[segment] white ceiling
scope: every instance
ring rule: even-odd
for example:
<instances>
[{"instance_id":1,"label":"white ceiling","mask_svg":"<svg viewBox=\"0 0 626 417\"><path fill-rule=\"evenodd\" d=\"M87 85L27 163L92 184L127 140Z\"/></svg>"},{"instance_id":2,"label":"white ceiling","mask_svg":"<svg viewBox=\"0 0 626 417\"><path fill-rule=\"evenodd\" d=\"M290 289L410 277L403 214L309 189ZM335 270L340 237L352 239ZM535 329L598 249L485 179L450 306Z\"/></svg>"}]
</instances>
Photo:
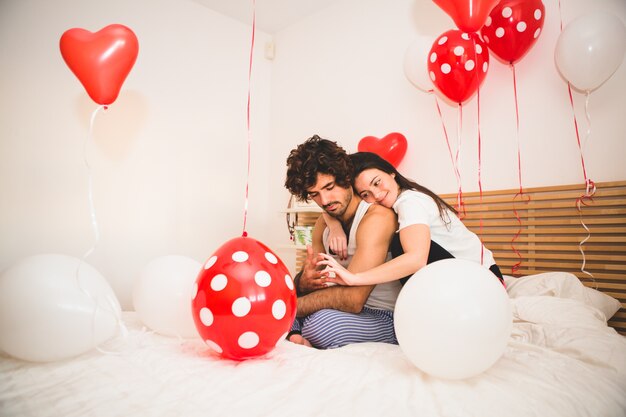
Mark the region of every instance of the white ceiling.
<instances>
[{"instance_id":1,"label":"white ceiling","mask_svg":"<svg viewBox=\"0 0 626 417\"><path fill-rule=\"evenodd\" d=\"M260 30L269 34L273 34L285 28L301 19L342 0L256 0L255 12L256 14L256 27ZM193 0L215 11L235 19L244 23L251 24L252 22L253 0Z\"/></svg>"}]
</instances>

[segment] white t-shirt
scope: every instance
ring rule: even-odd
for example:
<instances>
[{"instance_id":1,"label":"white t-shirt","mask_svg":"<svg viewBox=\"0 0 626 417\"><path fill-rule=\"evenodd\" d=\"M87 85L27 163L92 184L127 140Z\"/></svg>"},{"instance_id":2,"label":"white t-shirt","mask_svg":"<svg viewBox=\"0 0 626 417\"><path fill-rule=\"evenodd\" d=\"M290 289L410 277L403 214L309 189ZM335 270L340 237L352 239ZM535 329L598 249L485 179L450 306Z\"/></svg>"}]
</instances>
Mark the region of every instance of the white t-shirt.
<instances>
[{"instance_id":1,"label":"white t-shirt","mask_svg":"<svg viewBox=\"0 0 626 417\"><path fill-rule=\"evenodd\" d=\"M376 309L393 311L395 303L401 289L400 281L396 280L376 285L370 294L365 304L366 307ZM348 255L346 260L341 260L335 256L334 257L341 265L347 268L357 248L356 241L356 233L361 220L369 208L371 204L361 201L355 214L348 237L347 253ZM329 230L327 227L323 233L323 242L326 252L330 254L328 240ZM389 252L386 261L391 260L391 255Z\"/></svg>"},{"instance_id":2,"label":"white t-shirt","mask_svg":"<svg viewBox=\"0 0 626 417\"><path fill-rule=\"evenodd\" d=\"M406 190L401 193L392 207L398 216L399 230L414 224L423 224L429 227L432 241L437 243L449 252L456 258L473 261L481 263L481 248L483 248L482 255L482 263L487 269L495 263L492 252L483 246L478 236L468 229L454 213L448 212L449 221L448 225L441 219L437 204L430 196L415 190Z\"/></svg>"}]
</instances>

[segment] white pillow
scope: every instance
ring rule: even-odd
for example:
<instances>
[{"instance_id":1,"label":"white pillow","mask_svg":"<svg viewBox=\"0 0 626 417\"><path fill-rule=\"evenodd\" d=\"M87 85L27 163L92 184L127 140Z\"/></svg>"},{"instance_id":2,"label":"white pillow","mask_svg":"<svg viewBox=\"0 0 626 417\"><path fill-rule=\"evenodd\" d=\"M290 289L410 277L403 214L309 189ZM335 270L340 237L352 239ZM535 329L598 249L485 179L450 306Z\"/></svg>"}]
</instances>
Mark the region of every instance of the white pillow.
<instances>
[{"instance_id":1,"label":"white pillow","mask_svg":"<svg viewBox=\"0 0 626 417\"><path fill-rule=\"evenodd\" d=\"M621 303L613 297L591 288L586 287L582 283L575 275L565 272L550 272L516 278L509 276L504 276L506 286L510 297L513 298L524 296L552 296L562 298L574 299L596 308L602 312L608 321L621 307Z\"/></svg>"}]
</instances>

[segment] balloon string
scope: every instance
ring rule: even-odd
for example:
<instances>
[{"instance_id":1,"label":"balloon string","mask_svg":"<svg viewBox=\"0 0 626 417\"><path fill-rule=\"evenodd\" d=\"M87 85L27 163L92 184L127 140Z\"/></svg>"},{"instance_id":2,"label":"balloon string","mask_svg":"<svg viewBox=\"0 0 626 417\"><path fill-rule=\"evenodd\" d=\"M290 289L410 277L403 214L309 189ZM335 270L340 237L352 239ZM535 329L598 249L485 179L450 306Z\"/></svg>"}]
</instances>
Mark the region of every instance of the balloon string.
<instances>
[{"instance_id":1,"label":"balloon string","mask_svg":"<svg viewBox=\"0 0 626 417\"><path fill-rule=\"evenodd\" d=\"M477 84L477 131L478 153L478 176L479 198L480 204L482 207L483 199L483 193L481 176L482 158L482 143L480 123L480 82L478 66L478 55L476 51L476 42L475 38L472 38L473 44L475 68L474 66ZM483 218L482 214L479 214L479 232L478 236L481 243L481 265L484 265L484 245L482 241L483 227Z\"/></svg>"},{"instance_id":2,"label":"balloon string","mask_svg":"<svg viewBox=\"0 0 626 417\"><path fill-rule=\"evenodd\" d=\"M586 258L583 245L591 238L591 234L590 230L584 222L582 210L582 205L586 205L585 200L593 201L593 196L596 191L596 186L594 182L587 177L584 161L584 149L585 149L591 134L591 118L588 111L589 97L589 93L587 91L585 103L585 113L587 124L587 128L584 140L581 144L578 128L576 123L577 141L580 153L585 183L585 192L576 201L576 206L579 213L580 220L582 227L586 230L587 235L579 244L579 248L582 258L582 262L580 271L595 281L594 275L585 270L586 262ZM574 110L573 97L571 93L571 88L568 82L568 89L572 107Z\"/></svg>"},{"instance_id":3,"label":"balloon string","mask_svg":"<svg viewBox=\"0 0 626 417\"><path fill-rule=\"evenodd\" d=\"M435 100L436 106L441 122L444 135L449 153L450 158L453 168L456 179L459 192L457 199L457 208L460 214L461 194L461 179L459 169L454 157L452 151L448 134L444 121L441 109L436 94L432 94Z\"/></svg>"},{"instance_id":4,"label":"balloon string","mask_svg":"<svg viewBox=\"0 0 626 417\"><path fill-rule=\"evenodd\" d=\"M91 224L94 234L94 244L83 255L77 266L75 276L78 289L92 302L94 308L91 319L91 324L92 344L95 345L96 329L96 320L98 309L102 308L97 298L88 292L80 283L80 272L81 266L85 263L87 258L95 251L100 239L100 235L93 197L93 190L92 171L87 156L87 144L92 141L95 119L99 111L103 109L105 110L109 107L105 105L99 105L92 113L87 137L83 144L83 159L87 171L88 181L88 198L90 210L90 216ZM120 316L116 313L116 309L111 300L106 297L106 302L109 308L103 309L115 317L120 332L125 339L128 331ZM102 353L110 353L96 346L96 349Z\"/></svg>"},{"instance_id":5,"label":"balloon string","mask_svg":"<svg viewBox=\"0 0 626 417\"><path fill-rule=\"evenodd\" d=\"M587 174L584 158L583 146L581 145L580 134L576 115L571 87L571 85L568 81L568 93L573 115L575 131L578 146L580 154L581 160L582 169L585 182L586 184L589 180ZM585 108L585 112L587 113L587 108ZM590 133L590 130L587 131Z\"/></svg>"},{"instance_id":6,"label":"balloon string","mask_svg":"<svg viewBox=\"0 0 626 417\"><path fill-rule=\"evenodd\" d=\"M593 201L592 198L596 191L595 183L588 177L585 165L583 149L586 145L591 132L591 119L588 112L589 92L586 93L585 107L585 111L588 127L585 138L584 145L581 145L580 134L575 109L571 85L569 81L567 83L569 100L572 110L576 137L581 159L581 163L585 184L585 193L576 199L576 206L579 213L580 221L583 228L587 231L587 235L579 244L579 250L582 257L581 272L591 278L595 283L595 279L592 274L585 270L586 262L586 258L583 245L591 238L591 232L583 220L582 205L586 205L585 200ZM563 32L563 22L560 0L558 2L560 25L560 32Z\"/></svg>"},{"instance_id":7,"label":"balloon string","mask_svg":"<svg viewBox=\"0 0 626 417\"><path fill-rule=\"evenodd\" d=\"M457 169L459 173L459 178L457 200L457 208L460 220L466 217L465 203L464 205L463 196L462 185L460 179L460 164L459 162L461 158L462 122L463 119L462 114L462 105L463 104L459 103L458 110L457 133L457 146L455 158L455 162Z\"/></svg>"},{"instance_id":8,"label":"balloon string","mask_svg":"<svg viewBox=\"0 0 626 417\"><path fill-rule=\"evenodd\" d=\"M581 152L581 156L583 152L587 147L587 143L591 134L591 119L590 114L588 110L590 94L587 90L585 98L585 106L584 106L587 125L587 129L585 135L585 137L582 143Z\"/></svg>"},{"instance_id":9,"label":"balloon string","mask_svg":"<svg viewBox=\"0 0 626 417\"><path fill-rule=\"evenodd\" d=\"M93 134L93 129L96 115L100 109L106 109L106 106L100 104L92 113L89 127L88 134L83 144L83 159L87 171L88 183L88 200L89 204L91 225L94 233L94 243L83 255L76 269L75 277L78 288L90 298L91 296L80 284L79 273L82 265L90 254L94 251L99 242L100 236L93 198L92 174L90 165L87 156L87 144L91 141Z\"/></svg>"},{"instance_id":10,"label":"balloon string","mask_svg":"<svg viewBox=\"0 0 626 417\"><path fill-rule=\"evenodd\" d=\"M245 193L243 229L242 236L246 238L247 234L246 228L249 199L249 185L250 177L251 155L251 135L250 120L251 86L251 81L253 61L253 55L255 40L256 18L256 1L253 0L253 8L252 27L251 42L249 58L248 84L247 99L247 171Z\"/></svg>"},{"instance_id":11,"label":"balloon string","mask_svg":"<svg viewBox=\"0 0 626 417\"><path fill-rule=\"evenodd\" d=\"M84 253L83 260L85 260L94 250L99 242L100 236L93 198L93 185L91 168L88 161L86 149L87 143L91 141L93 134L93 130L96 114L97 116L98 111L104 108L106 111L106 106L100 104L93 112L91 116L88 135L83 145L83 157L88 176L88 198L90 210L90 218L92 227L94 234L94 245Z\"/></svg>"},{"instance_id":12,"label":"balloon string","mask_svg":"<svg viewBox=\"0 0 626 417\"><path fill-rule=\"evenodd\" d=\"M518 197L522 200L525 195L523 190L522 181L521 155L520 136L519 108L518 103L518 96L517 92L515 67L512 63L510 66L512 70L516 119L516 131L517 153L518 178L519 186L519 190L513 198L513 212L518 224L518 229L511 241L511 248L518 258L518 260L512 267L512 275L514 275L520 268L522 264L522 255L517 249L515 245L516 240L519 238L522 228L522 222L516 207L516 201ZM526 202L530 201L530 196L527 196Z\"/></svg>"},{"instance_id":13,"label":"balloon string","mask_svg":"<svg viewBox=\"0 0 626 417\"><path fill-rule=\"evenodd\" d=\"M593 196L596 191L596 187L594 182L590 180L586 180L585 189L585 193L581 197L577 198L576 202L576 206L579 213L580 219L581 224L587 232L587 236L579 243L579 250L581 254L582 258L582 263L580 271L590 277L594 282L595 280L593 274L585 270L586 262L586 257L584 251L583 245L591 238L591 234L590 230L584 222L583 220L582 205L586 205L585 200L593 201Z\"/></svg>"},{"instance_id":14,"label":"balloon string","mask_svg":"<svg viewBox=\"0 0 626 417\"><path fill-rule=\"evenodd\" d=\"M104 105L99 105L92 113L87 137L83 143L83 158L87 173L88 181L88 200L89 204L91 225L94 233L94 243L83 255L77 266L75 276L77 286L82 293L93 303L94 307L91 319L91 324L92 344L95 345L95 322L99 305L97 301L80 283L80 269L87 258L95 249L99 241L100 236L93 198L92 173L90 165L87 156L87 144L92 141L95 118L101 109L106 108Z\"/></svg>"},{"instance_id":15,"label":"balloon string","mask_svg":"<svg viewBox=\"0 0 626 417\"><path fill-rule=\"evenodd\" d=\"M518 101L518 97L516 83L516 74L515 67L512 63L511 66L513 77L514 96L516 117L516 131L517 153L518 179L519 185L519 194L523 194L522 180L521 157L520 134L519 108Z\"/></svg>"}]
</instances>

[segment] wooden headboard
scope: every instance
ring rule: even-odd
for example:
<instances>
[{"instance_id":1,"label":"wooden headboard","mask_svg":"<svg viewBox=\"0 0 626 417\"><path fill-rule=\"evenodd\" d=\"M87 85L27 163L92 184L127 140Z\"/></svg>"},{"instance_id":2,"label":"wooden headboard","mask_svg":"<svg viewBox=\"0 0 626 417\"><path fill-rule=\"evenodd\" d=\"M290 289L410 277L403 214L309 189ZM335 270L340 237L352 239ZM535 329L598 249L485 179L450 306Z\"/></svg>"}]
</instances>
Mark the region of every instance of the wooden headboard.
<instances>
[{"instance_id":1,"label":"wooden headboard","mask_svg":"<svg viewBox=\"0 0 626 417\"><path fill-rule=\"evenodd\" d=\"M525 197L514 199L519 189L482 192L482 202L478 192L464 193L463 198L466 215L462 218L466 226L479 235L486 246L493 252L497 262L504 274L518 276L554 271L564 271L573 273L586 285L611 295L622 303L622 307L608 323L621 333L626 335L626 181L596 183L596 191L591 201L587 200L579 212L576 201L585 191L584 184L523 189ZM579 245L588 235L581 221L589 228L590 236L583 246L586 262L584 270L593 276L593 278L581 271L583 258ZM457 194L441 195L451 206L456 207ZM519 263L518 268L514 274L511 269Z\"/></svg>"}]
</instances>

